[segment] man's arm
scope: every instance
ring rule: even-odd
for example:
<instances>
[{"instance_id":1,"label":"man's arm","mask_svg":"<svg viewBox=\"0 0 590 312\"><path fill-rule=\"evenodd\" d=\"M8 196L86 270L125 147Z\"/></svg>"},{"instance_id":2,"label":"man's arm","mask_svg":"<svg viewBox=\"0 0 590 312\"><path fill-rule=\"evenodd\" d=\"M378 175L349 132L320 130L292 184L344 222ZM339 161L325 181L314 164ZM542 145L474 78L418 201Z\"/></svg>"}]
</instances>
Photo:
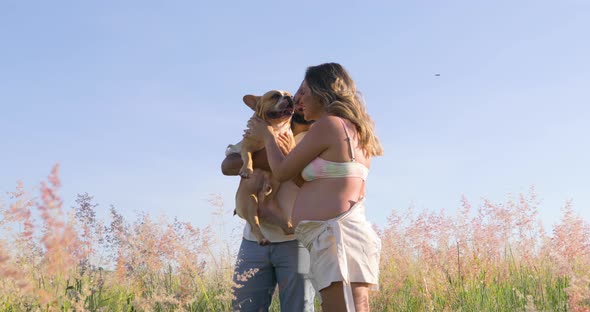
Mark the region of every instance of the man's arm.
<instances>
[{"instance_id":1,"label":"man's arm","mask_svg":"<svg viewBox=\"0 0 590 312\"><path fill-rule=\"evenodd\" d=\"M229 176L238 175L240 169L243 163L241 157L241 155L237 153L233 153L228 155L223 161L221 165L221 170L223 174ZM253 164L254 168L270 171L270 168L267 160L266 149L261 150L253 153Z\"/></svg>"}]
</instances>

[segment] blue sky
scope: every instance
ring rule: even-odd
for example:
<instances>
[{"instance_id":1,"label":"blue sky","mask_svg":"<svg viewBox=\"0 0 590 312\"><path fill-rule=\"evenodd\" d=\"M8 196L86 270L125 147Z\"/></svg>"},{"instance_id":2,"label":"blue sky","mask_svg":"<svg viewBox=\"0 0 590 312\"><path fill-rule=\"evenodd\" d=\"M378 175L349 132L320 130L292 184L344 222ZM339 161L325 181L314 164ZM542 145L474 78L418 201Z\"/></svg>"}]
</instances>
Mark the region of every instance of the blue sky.
<instances>
[{"instance_id":1,"label":"blue sky","mask_svg":"<svg viewBox=\"0 0 590 312\"><path fill-rule=\"evenodd\" d=\"M565 201L572 198L574 209L590 222L590 105L590 40L590 1L394 1L386 2L300 1L296 3L273 1L224 2L206 1L36 1L1 1L0 6L0 147L0 192L12 191L19 178L31 190L47 175L54 163L60 163L65 207L73 206L76 193L90 193L104 214L111 203L131 219L137 211L174 217L203 226L211 221L209 194L221 194L229 211L239 178L223 176L219 170L226 144L238 142L250 112L240 99L247 93L260 94L271 89L296 90L307 66L333 61L344 64L363 93L385 150L385 156L374 159L367 186L368 217L381 226L392 210L404 210L412 204L420 209L457 211L463 194L477 207L482 196L499 203L510 193L526 192L533 184L542 202L539 213L547 227L557 221Z\"/></svg>"}]
</instances>

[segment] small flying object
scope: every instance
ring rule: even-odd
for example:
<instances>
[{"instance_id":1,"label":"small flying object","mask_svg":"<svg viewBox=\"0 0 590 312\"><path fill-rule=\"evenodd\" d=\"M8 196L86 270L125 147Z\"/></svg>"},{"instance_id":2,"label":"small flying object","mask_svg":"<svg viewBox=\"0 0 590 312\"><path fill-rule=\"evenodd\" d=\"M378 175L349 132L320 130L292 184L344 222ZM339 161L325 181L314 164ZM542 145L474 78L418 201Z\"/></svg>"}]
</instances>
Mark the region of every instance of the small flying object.
<instances>
[{"instance_id":1,"label":"small flying object","mask_svg":"<svg viewBox=\"0 0 590 312\"><path fill-rule=\"evenodd\" d=\"M438 73L434 75L437 77L439 77L442 76Z\"/></svg>"}]
</instances>

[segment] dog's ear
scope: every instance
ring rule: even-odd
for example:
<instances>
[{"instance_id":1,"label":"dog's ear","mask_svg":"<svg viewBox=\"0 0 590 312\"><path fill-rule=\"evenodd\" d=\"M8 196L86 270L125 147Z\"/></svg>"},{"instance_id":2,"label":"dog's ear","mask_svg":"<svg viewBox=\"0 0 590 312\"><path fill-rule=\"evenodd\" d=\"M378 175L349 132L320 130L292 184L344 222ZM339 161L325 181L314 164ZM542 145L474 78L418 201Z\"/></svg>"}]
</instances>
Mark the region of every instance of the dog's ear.
<instances>
[{"instance_id":1,"label":"dog's ear","mask_svg":"<svg viewBox=\"0 0 590 312\"><path fill-rule=\"evenodd\" d=\"M249 95L245 95L243 98L244 103L248 106L254 111L256 111L256 104L258 101L260 97L261 96Z\"/></svg>"}]
</instances>

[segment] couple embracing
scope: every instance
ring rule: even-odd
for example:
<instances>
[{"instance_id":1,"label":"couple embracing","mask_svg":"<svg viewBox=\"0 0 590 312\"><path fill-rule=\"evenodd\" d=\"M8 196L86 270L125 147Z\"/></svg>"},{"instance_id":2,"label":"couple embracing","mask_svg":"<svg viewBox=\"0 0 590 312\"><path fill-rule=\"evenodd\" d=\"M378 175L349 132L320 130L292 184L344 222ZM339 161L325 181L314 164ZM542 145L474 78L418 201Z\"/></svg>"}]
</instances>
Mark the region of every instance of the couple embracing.
<instances>
[{"instance_id":1,"label":"couple embracing","mask_svg":"<svg viewBox=\"0 0 590 312\"><path fill-rule=\"evenodd\" d=\"M277 284L282 311L313 311L315 291L320 292L322 311L369 311L369 289L378 289L379 262L381 241L366 218L364 205L365 183L369 171L371 157L383 155L382 147L374 131L374 124L353 81L345 69L338 63L326 63L307 68L304 80L293 98L294 112L291 122L292 136L277 132L266 120L254 116L249 122L243 139L255 139L264 143L264 149L253 154L254 167L272 172L271 178L281 183L279 188L275 187L276 194L261 201L258 211L260 234L257 225L246 224L234 272L233 311L267 311ZM256 194L256 188L267 184L268 174L256 169L247 179L241 178L240 188L249 189ZM224 175L237 175L243 163L239 154L228 154L222 165ZM277 224L280 211L290 211L289 224ZM244 279L245 272L256 272ZM281 102L282 94L275 99Z\"/></svg>"}]
</instances>

